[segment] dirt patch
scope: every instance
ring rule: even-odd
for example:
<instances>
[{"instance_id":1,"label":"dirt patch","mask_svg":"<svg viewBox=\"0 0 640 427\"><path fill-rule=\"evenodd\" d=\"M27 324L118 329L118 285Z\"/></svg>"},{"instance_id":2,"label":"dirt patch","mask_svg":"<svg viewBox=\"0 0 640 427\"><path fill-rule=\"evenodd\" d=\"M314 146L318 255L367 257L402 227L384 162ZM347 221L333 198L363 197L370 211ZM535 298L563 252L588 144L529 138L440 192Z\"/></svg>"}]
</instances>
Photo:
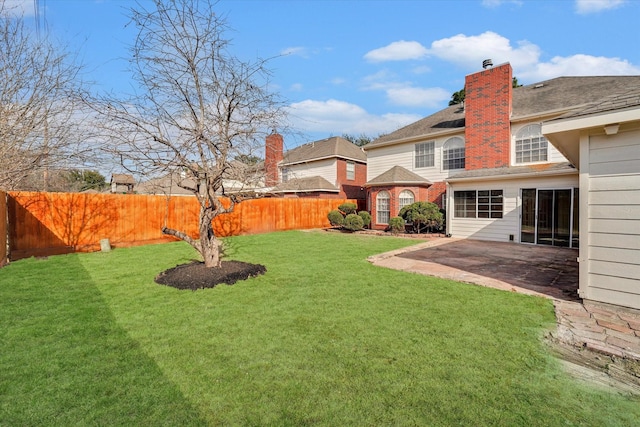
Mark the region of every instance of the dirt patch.
<instances>
[{"instance_id":1,"label":"dirt patch","mask_svg":"<svg viewBox=\"0 0 640 427\"><path fill-rule=\"evenodd\" d=\"M201 262L194 261L190 263L176 266L161 273L155 278L156 283L169 286L183 290L194 290L208 288L212 288L220 284L232 285L238 281L243 280L266 273L266 267L259 264L254 264L237 261L223 261L220 268L208 268Z\"/></svg>"}]
</instances>

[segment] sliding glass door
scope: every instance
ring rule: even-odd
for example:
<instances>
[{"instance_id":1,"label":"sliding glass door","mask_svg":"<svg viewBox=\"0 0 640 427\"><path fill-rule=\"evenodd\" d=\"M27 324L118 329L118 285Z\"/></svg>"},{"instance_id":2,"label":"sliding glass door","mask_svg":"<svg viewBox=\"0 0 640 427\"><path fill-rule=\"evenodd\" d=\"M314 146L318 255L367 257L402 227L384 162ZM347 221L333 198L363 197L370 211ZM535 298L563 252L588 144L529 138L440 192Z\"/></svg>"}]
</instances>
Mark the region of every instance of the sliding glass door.
<instances>
[{"instance_id":1,"label":"sliding glass door","mask_svg":"<svg viewBox=\"0 0 640 427\"><path fill-rule=\"evenodd\" d=\"M521 215L521 242L564 247L578 247L578 193L577 189L521 189L522 206Z\"/></svg>"}]
</instances>

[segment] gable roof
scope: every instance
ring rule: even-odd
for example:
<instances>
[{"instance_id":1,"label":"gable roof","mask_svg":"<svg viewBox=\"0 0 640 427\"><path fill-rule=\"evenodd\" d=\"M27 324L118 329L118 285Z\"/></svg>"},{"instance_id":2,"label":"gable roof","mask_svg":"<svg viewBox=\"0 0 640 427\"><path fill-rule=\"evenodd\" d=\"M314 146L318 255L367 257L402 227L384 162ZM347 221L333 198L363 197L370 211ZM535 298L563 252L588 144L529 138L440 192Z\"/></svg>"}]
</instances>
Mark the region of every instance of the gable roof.
<instances>
[{"instance_id":1,"label":"gable roof","mask_svg":"<svg viewBox=\"0 0 640 427\"><path fill-rule=\"evenodd\" d=\"M279 184L273 188L272 193L293 193L324 192L339 192L339 189L324 178L319 176L311 176L313 177L295 178Z\"/></svg>"},{"instance_id":2,"label":"gable roof","mask_svg":"<svg viewBox=\"0 0 640 427\"><path fill-rule=\"evenodd\" d=\"M120 184L135 185L136 182L134 178L131 174L113 174L111 179L111 183Z\"/></svg>"},{"instance_id":3,"label":"gable roof","mask_svg":"<svg viewBox=\"0 0 640 427\"><path fill-rule=\"evenodd\" d=\"M390 185L408 185L427 186L432 184L430 181L400 166L395 166L374 178L366 183L365 186L368 187Z\"/></svg>"},{"instance_id":4,"label":"gable roof","mask_svg":"<svg viewBox=\"0 0 640 427\"><path fill-rule=\"evenodd\" d=\"M366 155L362 149L344 138L338 137L331 137L329 138L305 144L288 151L284 155L282 165L287 165L331 158L340 158L366 163Z\"/></svg>"},{"instance_id":5,"label":"gable roof","mask_svg":"<svg viewBox=\"0 0 640 427\"><path fill-rule=\"evenodd\" d=\"M631 88L640 86L640 76L591 76L589 77L561 77L513 89L512 110L511 121L524 120L530 118L564 114L574 110L583 108L612 94L627 91ZM364 147L367 150L381 146L404 142L414 138L435 137L452 133L463 132L465 124L465 110L460 104L448 107L389 134L382 136Z\"/></svg>"}]
</instances>

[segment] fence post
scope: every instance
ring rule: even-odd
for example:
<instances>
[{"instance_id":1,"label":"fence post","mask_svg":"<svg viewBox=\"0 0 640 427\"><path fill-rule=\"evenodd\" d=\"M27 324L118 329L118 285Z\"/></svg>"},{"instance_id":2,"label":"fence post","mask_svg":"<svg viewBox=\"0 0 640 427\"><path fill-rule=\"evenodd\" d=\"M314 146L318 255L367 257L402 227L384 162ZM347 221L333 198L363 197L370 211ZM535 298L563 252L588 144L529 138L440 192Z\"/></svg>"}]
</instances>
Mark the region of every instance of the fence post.
<instances>
[{"instance_id":1,"label":"fence post","mask_svg":"<svg viewBox=\"0 0 640 427\"><path fill-rule=\"evenodd\" d=\"M3 191L0 191L0 268L8 263L8 250L9 242L8 235L9 229L8 222L7 193Z\"/></svg>"}]
</instances>

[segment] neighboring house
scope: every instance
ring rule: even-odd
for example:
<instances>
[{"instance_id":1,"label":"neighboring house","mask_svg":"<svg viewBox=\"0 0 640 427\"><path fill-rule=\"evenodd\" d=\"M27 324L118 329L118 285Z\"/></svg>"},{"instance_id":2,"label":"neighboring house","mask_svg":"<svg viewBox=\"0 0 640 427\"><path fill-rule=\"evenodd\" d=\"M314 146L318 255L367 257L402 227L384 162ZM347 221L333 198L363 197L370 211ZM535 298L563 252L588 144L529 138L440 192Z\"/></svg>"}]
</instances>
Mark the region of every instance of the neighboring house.
<instances>
[{"instance_id":1,"label":"neighboring house","mask_svg":"<svg viewBox=\"0 0 640 427\"><path fill-rule=\"evenodd\" d=\"M264 192L264 164L260 162L254 165L249 165L235 160L228 163L226 171L223 174L222 186L220 193L228 194L242 192ZM199 187L196 179L189 177L187 173L170 173L161 177L151 179L141 183L135 187L136 192L142 194L171 195L194 195L194 191L197 192Z\"/></svg>"},{"instance_id":2,"label":"neighboring house","mask_svg":"<svg viewBox=\"0 0 640 427\"><path fill-rule=\"evenodd\" d=\"M463 104L452 106L376 140L364 147L367 153L367 188L373 228L386 229L389 218L397 215L401 207L414 201L431 201L446 210L447 233L457 237L571 247L580 245L579 174L572 159L567 160L542 134L542 123L576 110L610 95L640 84L640 76L563 77L516 88L512 87L512 69L508 63L468 75L465 80L466 99Z\"/></svg>"},{"instance_id":3,"label":"neighboring house","mask_svg":"<svg viewBox=\"0 0 640 427\"><path fill-rule=\"evenodd\" d=\"M273 133L266 138L265 165L266 185L271 188L270 193L283 197L345 198L358 200L363 208L366 197L365 185L367 161L365 152L359 147L345 139L340 137L332 137L302 145L283 153L283 137L277 133Z\"/></svg>"},{"instance_id":4,"label":"neighboring house","mask_svg":"<svg viewBox=\"0 0 640 427\"><path fill-rule=\"evenodd\" d=\"M125 194L134 192L134 187L136 183L134 177L129 174L113 174L110 182L111 188L111 193L125 193Z\"/></svg>"},{"instance_id":5,"label":"neighboring house","mask_svg":"<svg viewBox=\"0 0 640 427\"><path fill-rule=\"evenodd\" d=\"M579 169L579 234L580 238L579 267L579 293L581 298L640 309L640 82L634 81L621 90L586 107L565 115L557 119L545 121L542 126L543 134Z\"/></svg>"}]
</instances>

